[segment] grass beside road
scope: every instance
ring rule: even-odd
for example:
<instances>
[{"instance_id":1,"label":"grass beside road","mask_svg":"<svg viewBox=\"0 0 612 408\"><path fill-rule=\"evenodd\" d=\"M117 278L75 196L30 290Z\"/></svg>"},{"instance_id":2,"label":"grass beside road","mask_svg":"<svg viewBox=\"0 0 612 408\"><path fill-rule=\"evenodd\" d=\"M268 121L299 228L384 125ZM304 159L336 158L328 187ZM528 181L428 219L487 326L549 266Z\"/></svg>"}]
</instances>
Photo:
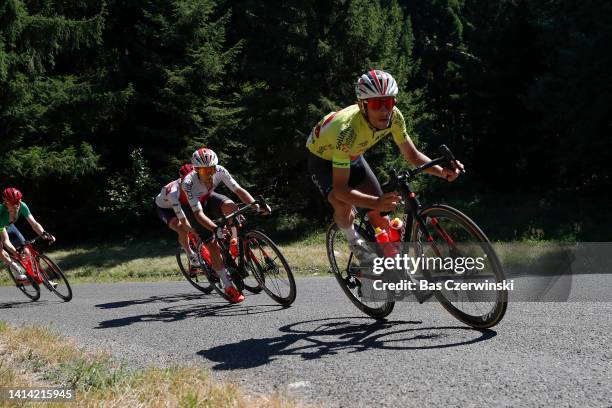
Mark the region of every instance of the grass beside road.
<instances>
[{"instance_id":1,"label":"grass beside road","mask_svg":"<svg viewBox=\"0 0 612 408\"><path fill-rule=\"evenodd\" d=\"M114 360L108 353L83 351L74 343L43 328L30 326L18 328L12 327L0 320L0 382L3 387L63 387L76 391L76 407L133 407L137 406L156 407L296 407L295 403L279 396L248 396L235 384L215 380L204 370L192 367L150 368L136 370L130 369ZM67 406L60 403L52 404L30 403L8 404L0 399L0 406L32 406Z\"/></svg>"},{"instance_id":2,"label":"grass beside road","mask_svg":"<svg viewBox=\"0 0 612 408\"><path fill-rule=\"evenodd\" d=\"M56 261L67 274L71 283L97 283L127 281L185 280L179 270L175 257L177 241L167 238L156 240L132 240L107 244L79 246L67 249L53 250L53 247L39 246L43 251ZM329 266L325 245L325 232L315 232L298 241L288 242L278 245L296 276L319 276L328 274ZM495 244L496 251L505 267L520 268L537 262L546 257L554 259L559 251L554 242L530 241L523 240L512 242ZM0 277L0 284L4 285L13 284L6 272L1 272Z\"/></svg>"},{"instance_id":3,"label":"grass beside road","mask_svg":"<svg viewBox=\"0 0 612 408\"><path fill-rule=\"evenodd\" d=\"M177 245L176 240L166 239L141 241L135 240L107 244L78 246L73 248L56 250L43 244L38 247L48 255L66 272L71 283L98 283L124 281L140 281L185 280L179 269L175 256ZM314 234L298 242L292 242L279 246L290 265L295 275L317 275L326 274L329 269L324 243L325 234ZM13 284L6 272L1 272L0 277L0 284L6 285Z\"/></svg>"}]
</instances>

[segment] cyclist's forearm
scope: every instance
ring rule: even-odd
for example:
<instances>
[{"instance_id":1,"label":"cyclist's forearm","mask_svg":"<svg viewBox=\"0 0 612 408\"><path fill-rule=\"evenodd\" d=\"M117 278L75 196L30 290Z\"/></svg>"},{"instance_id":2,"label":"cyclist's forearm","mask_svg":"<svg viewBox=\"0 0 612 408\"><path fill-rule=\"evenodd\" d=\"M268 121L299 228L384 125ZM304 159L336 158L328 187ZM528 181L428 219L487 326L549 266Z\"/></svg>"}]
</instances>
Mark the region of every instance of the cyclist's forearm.
<instances>
[{"instance_id":1,"label":"cyclist's forearm","mask_svg":"<svg viewBox=\"0 0 612 408\"><path fill-rule=\"evenodd\" d=\"M255 201L248 191L241 187L240 187L235 190L236 195L239 197L242 202L246 204L250 204L254 201Z\"/></svg>"},{"instance_id":2,"label":"cyclist's forearm","mask_svg":"<svg viewBox=\"0 0 612 408\"><path fill-rule=\"evenodd\" d=\"M374 209L376 208L378 197L373 196L365 194L357 190L351 188L347 186L348 187L334 187L333 192L334 190L335 197L341 201L351 204L357 207Z\"/></svg>"},{"instance_id":3,"label":"cyclist's forearm","mask_svg":"<svg viewBox=\"0 0 612 408\"><path fill-rule=\"evenodd\" d=\"M8 252L12 254L16 254L16 249L9 240L7 240L2 242L2 245Z\"/></svg>"},{"instance_id":4,"label":"cyclist's forearm","mask_svg":"<svg viewBox=\"0 0 612 408\"><path fill-rule=\"evenodd\" d=\"M35 220L33 216L31 216L27 218L27 220L32 228L39 236L43 234L44 230L44 228Z\"/></svg>"},{"instance_id":5,"label":"cyclist's forearm","mask_svg":"<svg viewBox=\"0 0 612 408\"><path fill-rule=\"evenodd\" d=\"M10 253L15 254L16 250L10 241L8 233L5 227L1 232L0 235L0 250L3 248L8 249Z\"/></svg>"},{"instance_id":6,"label":"cyclist's forearm","mask_svg":"<svg viewBox=\"0 0 612 408\"><path fill-rule=\"evenodd\" d=\"M199 223L207 229L211 231L214 231L217 226L201 211L198 211L193 214L198 222Z\"/></svg>"},{"instance_id":7,"label":"cyclist's forearm","mask_svg":"<svg viewBox=\"0 0 612 408\"><path fill-rule=\"evenodd\" d=\"M406 161L416 167L420 166L427 163L432 160L426 155L419 151L417 151L411 156L404 154ZM438 165L436 165L424 171L430 174L441 178L445 178L442 167Z\"/></svg>"},{"instance_id":8,"label":"cyclist's forearm","mask_svg":"<svg viewBox=\"0 0 612 408\"><path fill-rule=\"evenodd\" d=\"M10 265L10 258L7 253L7 252L2 249L0 249L0 258L2 261L3 262L8 265L9 263Z\"/></svg>"}]
</instances>

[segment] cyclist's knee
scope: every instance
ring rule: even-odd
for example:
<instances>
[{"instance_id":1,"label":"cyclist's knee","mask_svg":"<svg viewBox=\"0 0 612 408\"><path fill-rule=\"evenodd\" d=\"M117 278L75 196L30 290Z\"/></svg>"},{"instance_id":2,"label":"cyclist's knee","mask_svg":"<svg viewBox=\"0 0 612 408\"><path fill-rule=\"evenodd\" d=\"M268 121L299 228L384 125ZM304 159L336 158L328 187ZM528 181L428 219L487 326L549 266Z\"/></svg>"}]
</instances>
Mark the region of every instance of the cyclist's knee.
<instances>
[{"instance_id":1,"label":"cyclist's knee","mask_svg":"<svg viewBox=\"0 0 612 408\"><path fill-rule=\"evenodd\" d=\"M221 208L222 212L226 215L238 210L238 207L233 201L229 200L228 201L224 201L221 206Z\"/></svg>"},{"instance_id":2,"label":"cyclist's knee","mask_svg":"<svg viewBox=\"0 0 612 408\"><path fill-rule=\"evenodd\" d=\"M189 230L185 221L186 220L177 220L176 225L180 233L188 233Z\"/></svg>"},{"instance_id":3,"label":"cyclist's knee","mask_svg":"<svg viewBox=\"0 0 612 408\"><path fill-rule=\"evenodd\" d=\"M343 201L339 199L334 195L334 191L332 190L328 196L328 200L336 212L343 213L350 213L351 210L353 206L350 204Z\"/></svg>"},{"instance_id":4,"label":"cyclist's knee","mask_svg":"<svg viewBox=\"0 0 612 408\"><path fill-rule=\"evenodd\" d=\"M347 205L347 204L340 200L337 196L336 192L332 189L327 196L327 198L329 202L334 208Z\"/></svg>"},{"instance_id":5,"label":"cyclist's knee","mask_svg":"<svg viewBox=\"0 0 612 408\"><path fill-rule=\"evenodd\" d=\"M176 231L180 228L180 222L178 218L177 217L173 217L168 223L168 226L172 229Z\"/></svg>"}]
</instances>

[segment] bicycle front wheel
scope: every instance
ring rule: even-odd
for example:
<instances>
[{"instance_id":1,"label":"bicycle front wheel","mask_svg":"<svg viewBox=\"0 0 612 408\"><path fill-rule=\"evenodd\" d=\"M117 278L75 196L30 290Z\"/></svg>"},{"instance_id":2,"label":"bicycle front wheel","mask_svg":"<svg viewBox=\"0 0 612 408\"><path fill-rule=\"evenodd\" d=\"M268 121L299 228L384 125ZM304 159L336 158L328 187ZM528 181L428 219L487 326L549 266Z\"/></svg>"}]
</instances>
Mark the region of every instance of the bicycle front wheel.
<instances>
[{"instance_id":1,"label":"bicycle front wheel","mask_svg":"<svg viewBox=\"0 0 612 408\"><path fill-rule=\"evenodd\" d=\"M381 319L389 315L394 308L395 302L388 298L384 299L368 298L368 295L363 293L363 289L364 285L371 286L371 283L367 283L364 278L360 277L360 270L357 261L348 246L348 242L344 234L339 228L336 223L332 223L328 229L326 236L326 245L328 257L332 271L344 293L355 306L366 314L374 318ZM359 233L364 237L367 235L362 229Z\"/></svg>"},{"instance_id":2,"label":"bicycle front wheel","mask_svg":"<svg viewBox=\"0 0 612 408\"><path fill-rule=\"evenodd\" d=\"M482 329L492 327L501 321L507 309L508 292L503 288L505 276L500 262L489 240L481 229L468 217L452 207L443 205L435 205L422 210L420 214L424 221L424 227L427 233L415 223L412 232L412 240L415 250L415 257L426 260L426 267L421 269L422 275L434 290L435 297L447 311L459 320L475 328ZM470 258L473 267L467 269L467 263Z\"/></svg>"},{"instance_id":3,"label":"bicycle front wheel","mask_svg":"<svg viewBox=\"0 0 612 408\"><path fill-rule=\"evenodd\" d=\"M43 254L39 254L36 259L37 262L40 268L39 270L41 274L44 285L53 293L66 302L70 301L72 299L73 295L71 287L66 277L59 267L48 257Z\"/></svg>"},{"instance_id":4,"label":"bicycle front wheel","mask_svg":"<svg viewBox=\"0 0 612 408\"><path fill-rule=\"evenodd\" d=\"M290 268L286 260L278 248L271 239L261 232L256 230L250 230L245 233L245 261L248 268L264 291L275 301L285 307L289 306L295 301L296 295L296 283Z\"/></svg>"}]
</instances>

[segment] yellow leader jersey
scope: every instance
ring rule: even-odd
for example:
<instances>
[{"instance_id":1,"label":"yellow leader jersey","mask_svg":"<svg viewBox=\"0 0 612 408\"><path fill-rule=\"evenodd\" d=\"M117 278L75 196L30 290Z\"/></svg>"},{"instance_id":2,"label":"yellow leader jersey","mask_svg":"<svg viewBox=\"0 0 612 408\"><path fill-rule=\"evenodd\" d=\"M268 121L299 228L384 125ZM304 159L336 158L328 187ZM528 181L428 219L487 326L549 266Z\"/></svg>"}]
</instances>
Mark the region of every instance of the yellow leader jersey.
<instances>
[{"instance_id":1,"label":"yellow leader jersey","mask_svg":"<svg viewBox=\"0 0 612 408\"><path fill-rule=\"evenodd\" d=\"M350 168L350 161L358 157L384 137L391 134L396 144L400 145L404 142L410 140L406 130L404 118L400 110L395 106L393 110L390 127L380 130L376 130L370 126L365 118L361 113L357 103L339 111L328 114L316 125L309 137L306 145L310 152L321 158L332 162L333 167L342 168Z\"/></svg>"}]
</instances>

